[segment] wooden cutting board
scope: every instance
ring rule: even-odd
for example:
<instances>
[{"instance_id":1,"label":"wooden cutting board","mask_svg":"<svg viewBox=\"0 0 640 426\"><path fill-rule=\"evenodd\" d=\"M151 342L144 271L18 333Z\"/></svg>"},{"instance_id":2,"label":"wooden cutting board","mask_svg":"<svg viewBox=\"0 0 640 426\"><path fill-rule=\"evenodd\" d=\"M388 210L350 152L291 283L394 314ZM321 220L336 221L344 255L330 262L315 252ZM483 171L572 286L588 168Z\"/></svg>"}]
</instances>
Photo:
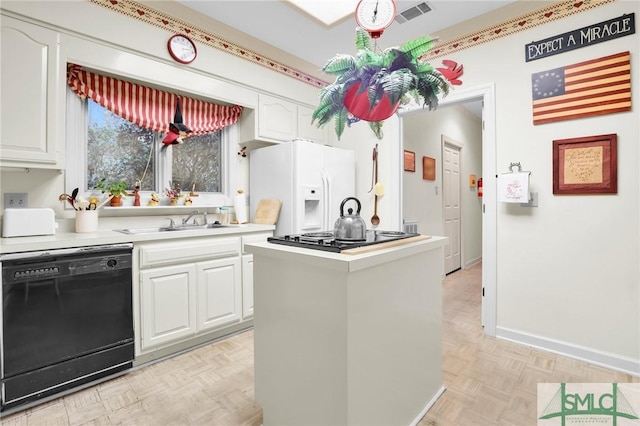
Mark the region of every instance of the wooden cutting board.
<instances>
[{"instance_id":1,"label":"wooden cutting board","mask_svg":"<svg viewBox=\"0 0 640 426\"><path fill-rule=\"evenodd\" d=\"M259 201L253 221L253 223L260 224L274 225L277 223L281 207L282 202L278 199L263 199Z\"/></svg>"},{"instance_id":2,"label":"wooden cutting board","mask_svg":"<svg viewBox=\"0 0 640 426\"><path fill-rule=\"evenodd\" d=\"M395 240L382 243L369 245L341 251L341 254L354 255L360 254L382 249L398 246L424 240L431 238L431 236L425 235L418 235L418 236Z\"/></svg>"}]
</instances>

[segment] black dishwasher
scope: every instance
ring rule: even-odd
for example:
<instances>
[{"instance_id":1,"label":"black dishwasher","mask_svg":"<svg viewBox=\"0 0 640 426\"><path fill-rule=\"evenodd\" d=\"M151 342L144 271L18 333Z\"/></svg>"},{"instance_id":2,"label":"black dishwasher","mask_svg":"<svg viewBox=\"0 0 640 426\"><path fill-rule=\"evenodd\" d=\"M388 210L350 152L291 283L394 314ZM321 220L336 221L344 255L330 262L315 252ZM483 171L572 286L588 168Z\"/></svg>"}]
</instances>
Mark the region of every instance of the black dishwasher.
<instances>
[{"instance_id":1,"label":"black dishwasher","mask_svg":"<svg viewBox=\"0 0 640 426\"><path fill-rule=\"evenodd\" d=\"M132 244L113 244L87 247L0 255L0 263L2 270L2 334L0 338L0 351L2 411L23 405L131 368L134 355L132 300Z\"/></svg>"}]
</instances>

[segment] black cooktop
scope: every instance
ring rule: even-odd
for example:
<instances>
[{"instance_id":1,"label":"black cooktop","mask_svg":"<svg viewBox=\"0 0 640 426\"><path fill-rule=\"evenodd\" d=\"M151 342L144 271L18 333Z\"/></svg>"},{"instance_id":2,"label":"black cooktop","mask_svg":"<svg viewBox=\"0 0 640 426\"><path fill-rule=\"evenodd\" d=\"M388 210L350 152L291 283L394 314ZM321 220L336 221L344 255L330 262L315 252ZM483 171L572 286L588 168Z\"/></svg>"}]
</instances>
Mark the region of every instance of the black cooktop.
<instances>
[{"instance_id":1,"label":"black cooktop","mask_svg":"<svg viewBox=\"0 0 640 426\"><path fill-rule=\"evenodd\" d=\"M270 237L266 240L272 243L304 248L322 250L332 252L340 252L348 249L382 243L421 235L416 233L407 233L396 231L366 230L366 240L352 241L340 240L334 239L334 235L332 231L315 232L302 234L288 235Z\"/></svg>"}]
</instances>

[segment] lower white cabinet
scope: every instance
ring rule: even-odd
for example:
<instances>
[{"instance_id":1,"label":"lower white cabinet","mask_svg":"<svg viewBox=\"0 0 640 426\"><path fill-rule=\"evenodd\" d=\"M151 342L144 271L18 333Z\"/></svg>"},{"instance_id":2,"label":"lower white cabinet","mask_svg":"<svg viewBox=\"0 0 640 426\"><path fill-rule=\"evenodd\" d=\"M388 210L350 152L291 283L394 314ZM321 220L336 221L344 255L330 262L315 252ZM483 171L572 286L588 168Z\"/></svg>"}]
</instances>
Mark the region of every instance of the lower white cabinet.
<instances>
[{"instance_id":1,"label":"lower white cabinet","mask_svg":"<svg viewBox=\"0 0 640 426\"><path fill-rule=\"evenodd\" d=\"M242 317L245 318L253 317L254 312L253 293L253 254L242 255L242 275L243 273L242 286L243 297L242 304Z\"/></svg>"},{"instance_id":2,"label":"lower white cabinet","mask_svg":"<svg viewBox=\"0 0 640 426\"><path fill-rule=\"evenodd\" d=\"M136 335L136 357L143 360L163 356L250 326L253 319L253 255L244 251L244 244L264 241L273 234L269 232L178 239L140 243L135 245L134 272L134 328Z\"/></svg>"},{"instance_id":3,"label":"lower white cabinet","mask_svg":"<svg viewBox=\"0 0 640 426\"><path fill-rule=\"evenodd\" d=\"M140 273L142 330L142 348L145 349L190 337L196 333L196 318L197 314L196 305L197 299L196 264L189 265L178 265L151 269Z\"/></svg>"},{"instance_id":4,"label":"lower white cabinet","mask_svg":"<svg viewBox=\"0 0 640 426\"><path fill-rule=\"evenodd\" d=\"M210 330L240 321L242 316L241 271L241 262L239 257L208 261L196 264L198 288L197 298L198 302L197 331Z\"/></svg>"},{"instance_id":5,"label":"lower white cabinet","mask_svg":"<svg viewBox=\"0 0 640 426\"><path fill-rule=\"evenodd\" d=\"M142 244L138 247L139 265L141 269L139 273L139 289L140 347L143 352L177 342L184 341L210 331L216 330L238 323L242 320L242 267L240 237L199 239L195 241L165 242Z\"/></svg>"},{"instance_id":6,"label":"lower white cabinet","mask_svg":"<svg viewBox=\"0 0 640 426\"><path fill-rule=\"evenodd\" d=\"M245 249L245 244L266 242L268 237L272 236L273 232L269 232L265 233L259 233L248 235L242 237L242 318L247 319L252 318L254 314L254 305L253 298L254 290L253 267L253 255L246 252Z\"/></svg>"}]
</instances>

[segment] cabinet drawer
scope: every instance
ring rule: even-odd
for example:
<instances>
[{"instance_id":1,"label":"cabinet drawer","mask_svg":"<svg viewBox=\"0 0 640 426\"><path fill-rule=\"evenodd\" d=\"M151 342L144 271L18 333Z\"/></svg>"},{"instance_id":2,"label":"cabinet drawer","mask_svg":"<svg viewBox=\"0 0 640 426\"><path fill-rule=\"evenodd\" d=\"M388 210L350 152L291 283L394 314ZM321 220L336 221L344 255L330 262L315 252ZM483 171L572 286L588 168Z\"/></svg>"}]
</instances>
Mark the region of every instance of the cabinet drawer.
<instances>
[{"instance_id":1,"label":"cabinet drawer","mask_svg":"<svg viewBox=\"0 0 640 426\"><path fill-rule=\"evenodd\" d=\"M273 235L272 231L267 233L263 233L244 236L242 238L242 253L245 253L245 247L244 249L245 244L257 243L266 242L268 237L272 236Z\"/></svg>"},{"instance_id":2,"label":"cabinet drawer","mask_svg":"<svg viewBox=\"0 0 640 426\"><path fill-rule=\"evenodd\" d=\"M236 256L240 255L241 241L240 237L225 237L221 238L205 239L200 240L188 239L169 242L142 244L139 246L140 260L140 267L143 268L161 265L206 259Z\"/></svg>"}]
</instances>

